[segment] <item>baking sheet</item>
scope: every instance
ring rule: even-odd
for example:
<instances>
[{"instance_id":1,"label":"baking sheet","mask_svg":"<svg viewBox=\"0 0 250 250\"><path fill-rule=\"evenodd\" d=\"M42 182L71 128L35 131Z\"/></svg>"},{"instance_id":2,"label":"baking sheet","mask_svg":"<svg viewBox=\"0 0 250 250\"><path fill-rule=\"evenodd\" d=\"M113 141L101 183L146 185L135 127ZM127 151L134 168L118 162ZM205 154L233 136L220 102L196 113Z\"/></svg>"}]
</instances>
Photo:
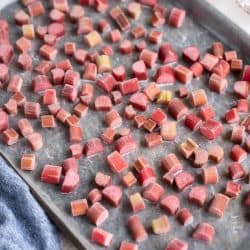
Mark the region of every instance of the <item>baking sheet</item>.
<instances>
[{"instance_id":1,"label":"baking sheet","mask_svg":"<svg viewBox=\"0 0 250 250\"><path fill-rule=\"evenodd\" d=\"M188 207L195 217L193 223L185 227L179 224L173 216L169 216L172 229L168 234L159 236L151 234L148 240L140 243L139 249L163 249L170 240L176 237L188 241L190 249L198 250L209 249L249 249L248 242L250 230L248 210L242 206L242 196L231 202L223 218L219 219L213 217L208 214L206 208L198 208L190 204L187 200L188 189L181 193L161 182L162 170L159 162L166 153L176 152L183 163L184 169L194 174L196 179L195 185L201 184L200 174L201 170L192 168L190 163L182 158L177 149L180 142L187 137L191 137L197 141L201 147L207 148L210 143L199 136L199 132L191 132L183 126L183 121L178 122L178 136L174 142L165 142L160 146L151 149L145 148L144 137L146 132L135 128L132 122L128 122L124 119L122 127L131 127L133 135L139 146L137 151L125 156L130 166L139 155L143 155L157 173L159 181L163 186L167 194L175 193L180 198L182 207ZM31 190L47 211L65 233L70 236L79 249L103 249L89 240L93 226L86 217L73 218L70 214L69 203L73 200L85 197L90 189L94 187L93 180L96 172L101 171L113 176L112 180L115 184L122 185L120 176L112 174L106 163L106 156L114 149L113 145L109 146L105 145L105 153L89 159L84 158L79 161L79 172L81 179L81 183L77 190L70 194L62 194L59 186L42 183L39 179L44 164L60 164L63 159L70 156L67 129L57 121L57 129L41 129L40 120L30 120L35 130L41 132L44 140L44 147L36 153L37 159L37 169L30 173L19 171L19 158L24 153L31 152L26 140L22 137L15 145L8 147L0 143L0 150L5 157L30 186ZM197 44L201 50L202 54L210 48L213 41L218 40L205 29L198 26L189 15L181 29L174 29L167 25L163 25L163 41L169 41L181 56L181 48L191 44ZM101 227L113 233L115 237L113 243L109 249L118 249L122 240L133 241L126 227L127 220L132 214L128 198L130 194L142 190L138 185L129 189L124 188L122 204L117 208L111 207L107 202L103 201L104 206L108 208L110 214L108 219ZM224 117L225 111L235 103L235 98L232 89L232 85L238 75L229 77L229 86L226 93L219 95L208 90L208 76L204 75L200 80L193 80L191 84L187 85L189 90L205 88L210 102L216 110L216 119ZM86 117L81 119L81 124L84 134L84 143L87 139L98 136L105 127L104 122L105 113L94 111L92 105ZM208 222L215 226L216 235L211 246L192 240L191 235L198 222ZM146 201L146 210L137 213L150 233L151 220L166 213L158 206ZM24 79L23 91L31 102L39 100L40 96L31 92L31 79L35 74L29 72L23 73L17 67L13 61L10 67L10 73L19 72ZM220 184L213 186L208 186L209 200L213 197L213 193L222 191L228 178L227 173L227 166L230 161L226 152L225 160L218 165L221 178ZM20 8L20 4L15 3L3 10L0 16L8 18L10 24L11 40L14 41L21 36L21 29L15 26L11 18L16 10ZM115 53L112 58L113 66L123 65L127 68L128 78L131 73L130 69L132 62L138 58L139 54L135 52L130 56L126 56ZM59 48L62 49L64 41L76 41L78 47L87 49L83 41L83 37L73 35L77 25L67 23L67 31L69 35L59 42ZM226 124L223 134L217 141L228 152L232 145L229 139L231 126ZM142 13L139 23L147 24L148 32L152 29L147 23L150 13L149 8L143 7ZM101 16L91 9L85 7L85 15L93 18L95 25ZM37 48L42 44L36 40L32 53L35 66L41 59L37 52ZM7 92L0 91L0 105L4 104L10 96ZM61 106L70 111L73 105L65 101L58 96ZM12 128L16 128L16 121L23 116L21 109L19 115L10 119ZM117 105L113 108L122 112L129 98L125 97L122 104ZM166 111L166 106L162 106L153 104L144 114L148 116L154 108L159 107ZM112 6L119 4L124 8L129 1L109 1ZM178 83L173 86L161 86L161 89L169 89L175 91L182 84ZM33 19L35 24L46 24L47 17ZM249 185L242 181L243 194L249 189ZM142 90L152 78L139 83ZM168 1L160 1L170 9L174 6ZM242 163L248 172L249 158ZM83 72L83 67L74 64L74 69ZM158 45L150 45L150 49L157 51ZM57 59L66 58L63 53L59 53ZM107 32L104 36L104 42L109 43ZM96 89L95 96L104 92L100 89ZM148 71L150 76L154 75L155 68ZM42 106L42 114L47 114L46 108ZM131 20L132 26L139 24ZM110 21L112 28L116 27L114 23ZM112 47L116 52L118 44ZM56 87L59 95L61 87ZM85 82L82 78L79 87ZM128 32L124 37L130 38ZM184 102L189 106L188 99ZM209 161L208 166L214 164Z\"/></svg>"}]
</instances>

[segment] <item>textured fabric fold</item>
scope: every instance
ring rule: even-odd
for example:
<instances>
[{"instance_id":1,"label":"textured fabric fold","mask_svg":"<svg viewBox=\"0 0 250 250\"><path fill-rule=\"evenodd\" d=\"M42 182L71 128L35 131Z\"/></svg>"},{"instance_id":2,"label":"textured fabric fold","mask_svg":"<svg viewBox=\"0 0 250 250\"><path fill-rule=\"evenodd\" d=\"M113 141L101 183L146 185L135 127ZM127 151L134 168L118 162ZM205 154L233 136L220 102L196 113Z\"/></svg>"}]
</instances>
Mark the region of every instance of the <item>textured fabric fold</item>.
<instances>
[{"instance_id":1,"label":"textured fabric fold","mask_svg":"<svg viewBox=\"0 0 250 250\"><path fill-rule=\"evenodd\" d=\"M13 250L19 249L34 250L60 250L60 245L57 229L55 227L47 217L45 213L31 194L28 187L7 163L0 156L0 250L10 249Z\"/></svg>"}]
</instances>

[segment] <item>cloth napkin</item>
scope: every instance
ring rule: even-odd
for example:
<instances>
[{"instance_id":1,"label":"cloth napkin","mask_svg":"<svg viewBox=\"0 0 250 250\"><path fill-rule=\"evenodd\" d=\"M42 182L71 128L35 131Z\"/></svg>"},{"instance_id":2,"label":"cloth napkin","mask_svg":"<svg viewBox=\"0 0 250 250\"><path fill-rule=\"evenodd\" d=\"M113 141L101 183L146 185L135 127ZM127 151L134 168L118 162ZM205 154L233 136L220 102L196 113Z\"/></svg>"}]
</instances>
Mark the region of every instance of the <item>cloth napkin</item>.
<instances>
[{"instance_id":1,"label":"cloth napkin","mask_svg":"<svg viewBox=\"0 0 250 250\"><path fill-rule=\"evenodd\" d=\"M47 217L45 213L31 194L28 187L14 171L11 167L7 165L6 161L0 156L0 249L5 250L60 250L60 246L58 233L56 228Z\"/></svg>"}]
</instances>

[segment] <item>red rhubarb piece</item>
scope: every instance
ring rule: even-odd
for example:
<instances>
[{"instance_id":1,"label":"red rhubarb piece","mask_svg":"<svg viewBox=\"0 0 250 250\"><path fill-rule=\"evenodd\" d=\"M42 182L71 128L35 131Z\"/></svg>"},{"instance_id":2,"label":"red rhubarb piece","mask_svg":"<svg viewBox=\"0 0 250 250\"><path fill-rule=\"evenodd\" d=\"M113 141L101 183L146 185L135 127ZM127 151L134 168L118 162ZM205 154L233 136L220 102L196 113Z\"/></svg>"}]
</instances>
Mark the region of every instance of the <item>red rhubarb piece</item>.
<instances>
[{"instance_id":1,"label":"red rhubarb piece","mask_svg":"<svg viewBox=\"0 0 250 250\"><path fill-rule=\"evenodd\" d=\"M236 198L238 195L239 197L239 195L241 191L241 185L240 183L236 183L231 181L228 181L226 185L225 193L228 197L232 198Z\"/></svg>"},{"instance_id":2,"label":"red rhubarb piece","mask_svg":"<svg viewBox=\"0 0 250 250\"><path fill-rule=\"evenodd\" d=\"M189 201L201 207L204 206L205 203L207 199L207 190L205 186L194 186L196 187L192 187L188 195L188 197Z\"/></svg>"},{"instance_id":3,"label":"red rhubarb piece","mask_svg":"<svg viewBox=\"0 0 250 250\"><path fill-rule=\"evenodd\" d=\"M19 137L18 133L12 128L11 128L4 130L2 134L2 140L5 141L3 142L9 146L14 144L18 141Z\"/></svg>"},{"instance_id":4,"label":"red rhubarb piece","mask_svg":"<svg viewBox=\"0 0 250 250\"><path fill-rule=\"evenodd\" d=\"M102 194L103 196L112 206L117 207L121 203L122 197L122 191L120 187L116 185L111 185L106 187L102 190Z\"/></svg>"},{"instance_id":5,"label":"red rhubarb piece","mask_svg":"<svg viewBox=\"0 0 250 250\"><path fill-rule=\"evenodd\" d=\"M70 203L71 211L72 215L75 216L81 216L86 214L88 209L88 204L86 199L78 199L80 200L75 200Z\"/></svg>"},{"instance_id":6,"label":"red rhubarb piece","mask_svg":"<svg viewBox=\"0 0 250 250\"><path fill-rule=\"evenodd\" d=\"M188 187L188 186L192 185L194 181L194 177L188 172L186 171L184 171L176 175L175 179L175 183L177 187L178 191L182 191Z\"/></svg>"},{"instance_id":7,"label":"red rhubarb piece","mask_svg":"<svg viewBox=\"0 0 250 250\"><path fill-rule=\"evenodd\" d=\"M137 145L135 141L131 135L126 135L128 136L124 136L120 137L117 141L116 139L115 145L115 149L121 154L124 154L129 153L137 149Z\"/></svg>"},{"instance_id":8,"label":"red rhubarb piece","mask_svg":"<svg viewBox=\"0 0 250 250\"><path fill-rule=\"evenodd\" d=\"M118 66L112 69L112 73L116 80L119 81L124 81L126 78L126 71L124 66L122 65L120 66Z\"/></svg>"},{"instance_id":9,"label":"red rhubarb piece","mask_svg":"<svg viewBox=\"0 0 250 250\"><path fill-rule=\"evenodd\" d=\"M174 171L181 170L183 168L182 164L177 157L176 154L172 153L168 153L170 154L165 155L161 162L162 167L168 172L170 171Z\"/></svg>"},{"instance_id":10,"label":"red rhubarb piece","mask_svg":"<svg viewBox=\"0 0 250 250\"><path fill-rule=\"evenodd\" d=\"M185 226L192 223L193 221L193 216L187 208L182 208L178 211L177 216L177 218L181 224L183 224Z\"/></svg>"},{"instance_id":11,"label":"red rhubarb piece","mask_svg":"<svg viewBox=\"0 0 250 250\"><path fill-rule=\"evenodd\" d=\"M180 28L183 24L186 16L186 11L184 9L180 9L175 7L171 10L168 21L170 25L176 28Z\"/></svg>"},{"instance_id":12,"label":"red rhubarb piece","mask_svg":"<svg viewBox=\"0 0 250 250\"><path fill-rule=\"evenodd\" d=\"M94 227L96 228L93 228L91 235L91 240L99 244L99 245L107 247L111 245L113 238L113 234L111 234L111 233L104 230L100 228Z\"/></svg>"},{"instance_id":13,"label":"red rhubarb piece","mask_svg":"<svg viewBox=\"0 0 250 250\"><path fill-rule=\"evenodd\" d=\"M113 172L117 173L121 173L124 169L128 168L128 164L124 159L121 154L116 151L113 152L107 156L107 160L110 167Z\"/></svg>"},{"instance_id":14,"label":"red rhubarb piece","mask_svg":"<svg viewBox=\"0 0 250 250\"><path fill-rule=\"evenodd\" d=\"M177 239L174 239L170 241L167 245L165 249L166 250L188 250L188 243L185 242L181 240Z\"/></svg>"},{"instance_id":15,"label":"red rhubarb piece","mask_svg":"<svg viewBox=\"0 0 250 250\"><path fill-rule=\"evenodd\" d=\"M156 178L153 168L149 167L146 167L142 169L141 170L139 173L138 178L140 185L143 185L141 186L145 187L152 183L156 182Z\"/></svg>"},{"instance_id":16,"label":"red rhubarb piece","mask_svg":"<svg viewBox=\"0 0 250 250\"><path fill-rule=\"evenodd\" d=\"M111 184L111 176L105 174L100 172L97 172L95 176L95 183L98 187L102 187L103 188Z\"/></svg>"},{"instance_id":17,"label":"red rhubarb piece","mask_svg":"<svg viewBox=\"0 0 250 250\"><path fill-rule=\"evenodd\" d=\"M87 215L91 222L97 226L100 226L108 217L109 213L107 209L100 203L99 202L95 202L88 210Z\"/></svg>"},{"instance_id":18,"label":"red rhubarb piece","mask_svg":"<svg viewBox=\"0 0 250 250\"><path fill-rule=\"evenodd\" d=\"M161 135L157 133L150 133L145 135L145 139L147 147L152 148L150 147L154 147L163 143L163 141Z\"/></svg>"},{"instance_id":19,"label":"red rhubarb piece","mask_svg":"<svg viewBox=\"0 0 250 250\"><path fill-rule=\"evenodd\" d=\"M236 162L231 163L228 167L228 170L231 178L232 180L239 179L240 179L246 176L246 173L243 167L240 163Z\"/></svg>"},{"instance_id":20,"label":"red rhubarb piece","mask_svg":"<svg viewBox=\"0 0 250 250\"><path fill-rule=\"evenodd\" d=\"M34 131L29 121L27 120L29 119L24 118L22 119L20 119L17 123L17 125L22 135L25 137L33 133Z\"/></svg>"},{"instance_id":21,"label":"red rhubarb piece","mask_svg":"<svg viewBox=\"0 0 250 250\"><path fill-rule=\"evenodd\" d=\"M174 69L170 66L162 66L158 68L156 72L155 79L157 84L174 84L176 80L175 79L175 74Z\"/></svg>"},{"instance_id":22,"label":"red rhubarb piece","mask_svg":"<svg viewBox=\"0 0 250 250\"><path fill-rule=\"evenodd\" d=\"M158 202L163 194L164 193L164 189L160 184L156 183L153 183L151 184L147 187L146 188L143 193L143 197L148 200L152 202Z\"/></svg>"},{"instance_id":23,"label":"red rhubarb piece","mask_svg":"<svg viewBox=\"0 0 250 250\"><path fill-rule=\"evenodd\" d=\"M197 148L196 150L195 148L194 155L194 165L199 167L200 166L201 166L207 163L208 159L208 154L207 150L201 148Z\"/></svg>"},{"instance_id":24,"label":"red rhubarb piece","mask_svg":"<svg viewBox=\"0 0 250 250\"><path fill-rule=\"evenodd\" d=\"M230 66L228 62L224 60L219 60L219 62L213 67L212 72L218 75L223 78L226 78L227 76L230 72Z\"/></svg>"},{"instance_id":25,"label":"red rhubarb piece","mask_svg":"<svg viewBox=\"0 0 250 250\"><path fill-rule=\"evenodd\" d=\"M93 204L102 200L102 194L99 189L95 188L93 189L89 192L87 197L88 199L91 203L92 204Z\"/></svg>"},{"instance_id":26,"label":"red rhubarb piece","mask_svg":"<svg viewBox=\"0 0 250 250\"><path fill-rule=\"evenodd\" d=\"M206 53L204 57L200 60L200 62L207 71L212 71L212 70L216 64L217 64L219 60L218 57L215 56L211 54L207 53Z\"/></svg>"},{"instance_id":27,"label":"red rhubarb piece","mask_svg":"<svg viewBox=\"0 0 250 250\"><path fill-rule=\"evenodd\" d=\"M165 43L161 45L158 52L158 56L160 61L165 64L176 62L178 61L178 56L174 49L172 48L171 44L167 43Z\"/></svg>"},{"instance_id":28,"label":"red rhubarb piece","mask_svg":"<svg viewBox=\"0 0 250 250\"><path fill-rule=\"evenodd\" d=\"M78 172L78 165L76 159L74 157L70 157L70 158L65 159L62 164L64 173L65 173L69 170L71 169L72 170L76 172Z\"/></svg>"},{"instance_id":29,"label":"red rhubarb piece","mask_svg":"<svg viewBox=\"0 0 250 250\"><path fill-rule=\"evenodd\" d=\"M181 100L177 98L173 98L169 103L168 107L168 111L170 114L174 119L178 120L186 114L188 110L187 108Z\"/></svg>"},{"instance_id":30,"label":"red rhubarb piece","mask_svg":"<svg viewBox=\"0 0 250 250\"><path fill-rule=\"evenodd\" d=\"M196 62L190 66L190 70L193 72L193 75L195 78L199 78L203 73L203 69L204 69L201 63L200 62Z\"/></svg>"},{"instance_id":31,"label":"red rhubarb piece","mask_svg":"<svg viewBox=\"0 0 250 250\"><path fill-rule=\"evenodd\" d=\"M213 140L217 138L222 132L223 128L222 124L218 121L212 119L208 119L205 123L204 122L200 128L200 132L203 136L209 140Z\"/></svg>"},{"instance_id":32,"label":"red rhubarb piece","mask_svg":"<svg viewBox=\"0 0 250 250\"><path fill-rule=\"evenodd\" d=\"M213 119L215 115L215 113L213 107L209 105L207 105L205 106L200 108L200 113L199 113L202 119L206 121L210 119Z\"/></svg>"},{"instance_id":33,"label":"red rhubarb piece","mask_svg":"<svg viewBox=\"0 0 250 250\"><path fill-rule=\"evenodd\" d=\"M55 184L59 184L62 170L62 167L58 166L50 165L46 164L43 169L41 175L41 181L43 182Z\"/></svg>"},{"instance_id":34,"label":"red rhubarb piece","mask_svg":"<svg viewBox=\"0 0 250 250\"><path fill-rule=\"evenodd\" d=\"M134 62L132 66L132 70L134 77L135 77L139 80L146 80L147 78L147 71L146 66L143 60L139 60L139 61Z\"/></svg>"},{"instance_id":35,"label":"red rhubarb piece","mask_svg":"<svg viewBox=\"0 0 250 250\"><path fill-rule=\"evenodd\" d=\"M138 248L137 244L132 243L130 242L122 241L120 246L119 250L138 250Z\"/></svg>"},{"instance_id":36,"label":"red rhubarb piece","mask_svg":"<svg viewBox=\"0 0 250 250\"><path fill-rule=\"evenodd\" d=\"M194 62L198 60L200 56L200 51L196 46L192 45L192 46L185 47L182 51L183 55L183 57L189 61Z\"/></svg>"},{"instance_id":37,"label":"red rhubarb piece","mask_svg":"<svg viewBox=\"0 0 250 250\"><path fill-rule=\"evenodd\" d=\"M223 194L219 193L215 194L213 199L210 205L208 210L209 212L210 213L218 217L222 217L223 216L225 211L228 206L230 199L229 197Z\"/></svg>"},{"instance_id":38,"label":"red rhubarb piece","mask_svg":"<svg viewBox=\"0 0 250 250\"><path fill-rule=\"evenodd\" d=\"M145 49L141 52L140 56L140 60L144 61L145 65L149 68L152 68L154 65L157 59L157 53L154 52L150 50L146 49Z\"/></svg>"},{"instance_id":39,"label":"red rhubarb piece","mask_svg":"<svg viewBox=\"0 0 250 250\"><path fill-rule=\"evenodd\" d=\"M93 138L91 139L90 139L85 143L84 150L85 155L88 157L94 156L100 153L103 153L104 152L104 148L100 139L98 138Z\"/></svg>"},{"instance_id":40,"label":"red rhubarb piece","mask_svg":"<svg viewBox=\"0 0 250 250\"><path fill-rule=\"evenodd\" d=\"M102 77L97 80L97 85L105 91L109 93L113 90L117 83L115 79L112 74L104 74Z\"/></svg>"},{"instance_id":41,"label":"red rhubarb piece","mask_svg":"<svg viewBox=\"0 0 250 250\"><path fill-rule=\"evenodd\" d=\"M95 109L98 111L107 111L111 110L112 106L112 104L111 100L109 96L101 95L97 97L96 97L94 105L95 105Z\"/></svg>"},{"instance_id":42,"label":"red rhubarb piece","mask_svg":"<svg viewBox=\"0 0 250 250\"><path fill-rule=\"evenodd\" d=\"M63 193L67 193L72 192L75 190L78 185L80 181L80 178L77 172L71 169L70 169L66 172L62 185L61 190Z\"/></svg>"},{"instance_id":43,"label":"red rhubarb piece","mask_svg":"<svg viewBox=\"0 0 250 250\"><path fill-rule=\"evenodd\" d=\"M199 223L192 235L192 238L196 240L203 241L207 243L211 243L215 234L215 230L214 227L207 223Z\"/></svg>"},{"instance_id":44,"label":"red rhubarb piece","mask_svg":"<svg viewBox=\"0 0 250 250\"><path fill-rule=\"evenodd\" d=\"M148 234L145 229L144 226L141 221L139 217L135 215L134 215L130 217L128 221L128 227L132 235L132 236L136 242L140 242L146 240L148 238Z\"/></svg>"},{"instance_id":45,"label":"red rhubarb piece","mask_svg":"<svg viewBox=\"0 0 250 250\"><path fill-rule=\"evenodd\" d=\"M178 197L174 195L169 195L165 196L161 201L160 204L161 208L162 208L168 212L169 214L174 215L176 213L180 206L180 201Z\"/></svg>"},{"instance_id":46,"label":"red rhubarb piece","mask_svg":"<svg viewBox=\"0 0 250 250\"><path fill-rule=\"evenodd\" d=\"M126 95L134 93L138 91L139 89L139 83L137 78L132 78L127 80L126 80L120 83L118 86L119 89L122 94L122 95Z\"/></svg>"},{"instance_id":47,"label":"red rhubarb piece","mask_svg":"<svg viewBox=\"0 0 250 250\"><path fill-rule=\"evenodd\" d=\"M190 129L194 131L195 130L201 126L202 122L202 121L199 117L194 114L190 113L191 114L188 114L185 116L184 125Z\"/></svg>"},{"instance_id":48,"label":"red rhubarb piece","mask_svg":"<svg viewBox=\"0 0 250 250\"><path fill-rule=\"evenodd\" d=\"M234 161L240 162L244 161L247 157L247 152L239 145L235 145L231 148L230 155L231 159Z\"/></svg>"}]
</instances>

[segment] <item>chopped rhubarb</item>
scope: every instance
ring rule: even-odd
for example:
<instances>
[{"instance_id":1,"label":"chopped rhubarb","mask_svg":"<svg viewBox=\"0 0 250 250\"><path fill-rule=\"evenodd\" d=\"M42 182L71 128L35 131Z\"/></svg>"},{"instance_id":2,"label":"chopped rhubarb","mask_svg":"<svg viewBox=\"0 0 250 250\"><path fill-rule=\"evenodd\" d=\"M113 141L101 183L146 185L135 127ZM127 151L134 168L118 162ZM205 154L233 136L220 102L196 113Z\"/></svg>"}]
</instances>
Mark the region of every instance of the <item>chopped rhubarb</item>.
<instances>
[{"instance_id":1,"label":"chopped rhubarb","mask_svg":"<svg viewBox=\"0 0 250 250\"><path fill-rule=\"evenodd\" d=\"M222 124L218 121L212 119L210 119L205 122L205 124L204 122L200 128L200 132L205 138L209 140L213 140L217 138L222 133L223 129L223 128Z\"/></svg>"},{"instance_id":2,"label":"chopped rhubarb","mask_svg":"<svg viewBox=\"0 0 250 250\"><path fill-rule=\"evenodd\" d=\"M201 207L204 206L205 203L207 199L207 190L205 186L194 186L196 187L192 187L188 195L188 197L189 201Z\"/></svg>"},{"instance_id":3,"label":"chopped rhubarb","mask_svg":"<svg viewBox=\"0 0 250 250\"><path fill-rule=\"evenodd\" d=\"M100 228L95 227L92 231L91 236L92 241L93 241L99 244L99 245L107 247L111 245L113 238L113 234L111 234L111 233L104 230Z\"/></svg>"},{"instance_id":4,"label":"chopped rhubarb","mask_svg":"<svg viewBox=\"0 0 250 250\"><path fill-rule=\"evenodd\" d=\"M139 217L135 215L134 215L130 217L128 221L128 226L130 233L131 231L132 236L136 242L140 242L146 240L148 238L148 234L145 229L144 226L141 221Z\"/></svg>"},{"instance_id":5,"label":"chopped rhubarb","mask_svg":"<svg viewBox=\"0 0 250 250\"><path fill-rule=\"evenodd\" d=\"M184 171L176 175L175 179L175 183L177 187L178 191L182 191L188 187L189 186L193 184L194 180L194 177L188 172Z\"/></svg>"},{"instance_id":6,"label":"chopped rhubarb","mask_svg":"<svg viewBox=\"0 0 250 250\"><path fill-rule=\"evenodd\" d=\"M209 244L210 243L211 243L215 234L215 230L214 227L207 223L199 223L192 235L192 237L193 239L203 241Z\"/></svg>"},{"instance_id":7,"label":"chopped rhubarb","mask_svg":"<svg viewBox=\"0 0 250 250\"><path fill-rule=\"evenodd\" d=\"M181 224L183 224L185 226L192 223L193 221L193 216L187 208L182 208L178 211L177 216L177 218Z\"/></svg>"},{"instance_id":8,"label":"chopped rhubarb","mask_svg":"<svg viewBox=\"0 0 250 250\"><path fill-rule=\"evenodd\" d=\"M41 175L41 181L43 182L55 184L59 184L61 176L62 171L62 167L61 166L57 166L51 165L46 164L43 169Z\"/></svg>"},{"instance_id":9,"label":"chopped rhubarb","mask_svg":"<svg viewBox=\"0 0 250 250\"><path fill-rule=\"evenodd\" d=\"M167 216L163 215L164 216L161 216L157 218L152 220L152 229L154 234L164 234L169 232L171 228L171 226L168 220Z\"/></svg>"},{"instance_id":10,"label":"chopped rhubarb","mask_svg":"<svg viewBox=\"0 0 250 250\"><path fill-rule=\"evenodd\" d=\"M99 202L95 202L91 207L89 207L87 214L88 218L92 221L91 222L97 226L100 226L108 217L109 213L107 209L100 203Z\"/></svg>"},{"instance_id":11,"label":"chopped rhubarb","mask_svg":"<svg viewBox=\"0 0 250 250\"><path fill-rule=\"evenodd\" d=\"M84 152L87 157L91 157L96 155L100 153L103 153L104 149L103 145L100 139L98 138L91 138L93 139L89 139L85 144L84 148Z\"/></svg>"},{"instance_id":12,"label":"chopped rhubarb","mask_svg":"<svg viewBox=\"0 0 250 250\"><path fill-rule=\"evenodd\" d=\"M169 214L174 215L176 213L180 206L180 201L178 197L174 195L170 195L166 196L161 200L160 204L161 208L162 208L168 212Z\"/></svg>"},{"instance_id":13,"label":"chopped rhubarb","mask_svg":"<svg viewBox=\"0 0 250 250\"><path fill-rule=\"evenodd\" d=\"M35 155L33 154L23 154L21 159L21 163L20 165L21 169L26 171L30 171L34 170L36 165L35 160Z\"/></svg>"},{"instance_id":14,"label":"chopped rhubarb","mask_svg":"<svg viewBox=\"0 0 250 250\"><path fill-rule=\"evenodd\" d=\"M218 217L222 217L223 216L225 211L228 206L230 199L229 197L223 194L219 193L218 193L216 194L215 194L213 199L209 207L209 213L210 213Z\"/></svg>"},{"instance_id":15,"label":"chopped rhubarb","mask_svg":"<svg viewBox=\"0 0 250 250\"><path fill-rule=\"evenodd\" d=\"M116 207L121 203L122 197L122 190L119 186L115 185L109 185L102 190L102 194L105 200L106 199L112 206Z\"/></svg>"},{"instance_id":16,"label":"chopped rhubarb","mask_svg":"<svg viewBox=\"0 0 250 250\"><path fill-rule=\"evenodd\" d=\"M143 193L143 197L148 200L152 202L158 202L163 194L164 193L164 189L160 184L156 183L153 183L146 187L146 188Z\"/></svg>"},{"instance_id":17,"label":"chopped rhubarb","mask_svg":"<svg viewBox=\"0 0 250 250\"><path fill-rule=\"evenodd\" d=\"M71 212L73 216L79 216L86 215L88 208L88 204L86 199L81 199L77 200L71 201L70 205L71 209Z\"/></svg>"}]
</instances>

